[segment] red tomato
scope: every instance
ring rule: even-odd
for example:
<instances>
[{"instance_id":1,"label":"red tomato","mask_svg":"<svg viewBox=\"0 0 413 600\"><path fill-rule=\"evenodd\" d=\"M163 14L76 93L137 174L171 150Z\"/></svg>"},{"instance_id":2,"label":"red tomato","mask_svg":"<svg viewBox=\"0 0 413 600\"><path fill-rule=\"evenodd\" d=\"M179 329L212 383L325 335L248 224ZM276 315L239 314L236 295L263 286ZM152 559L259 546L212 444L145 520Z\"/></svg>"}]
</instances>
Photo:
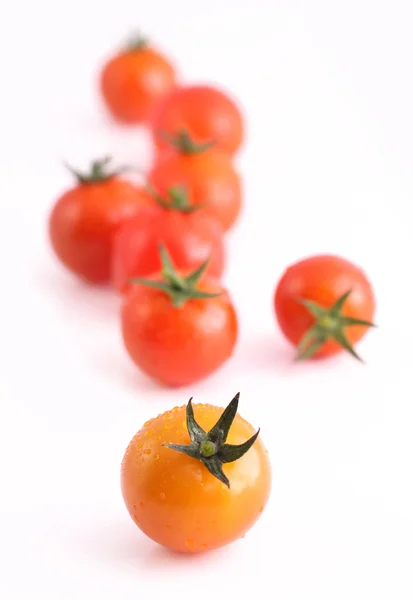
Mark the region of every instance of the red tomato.
<instances>
[{"instance_id":1,"label":"red tomato","mask_svg":"<svg viewBox=\"0 0 413 600\"><path fill-rule=\"evenodd\" d=\"M161 98L172 89L175 84L175 70L168 60L153 48L149 47L145 40L139 38L131 43L126 49L111 59L104 67L101 73L100 80L101 92L109 110L116 119L126 123L142 123L149 119L156 105Z\"/></svg>"},{"instance_id":2,"label":"red tomato","mask_svg":"<svg viewBox=\"0 0 413 600\"><path fill-rule=\"evenodd\" d=\"M359 358L352 346L363 337L369 327L373 326L372 321L375 310L375 301L372 288L364 273L355 265L344 259L331 255L321 255L302 260L288 268L278 284L275 295L275 310L279 325L286 338L299 348L298 358L317 357L332 355L344 349L351 353L355 358Z\"/></svg>"},{"instance_id":3,"label":"red tomato","mask_svg":"<svg viewBox=\"0 0 413 600\"><path fill-rule=\"evenodd\" d=\"M163 266L162 274L151 280L138 280L124 299L121 315L123 338L128 353L137 366L151 377L169 386L179 386L188 385L209 375L219 367L231 356L236 342L238 329L236 312L228 294L218 283L206 277L200 280L202 274L206 267L206 263L195 272L187 276L176 273L164 249L162 255Z\"/></svg>"},{"instance_id":4,"label":"red tomato","mask_svg":"<svg viewBox=\"0 0 413 600\"><path fill-rule=\"evenodd\" d=\"M171 188L172 202L160 205L155 202L141 211L137 217L124 224L115 235L112 258L112 280L114 287L123 293L131 286L126 281L133 277L145 277L161 269L159 250L160 242L166 247L178 269L188 270L197 268L209 258L208 273L218 278L222 275L224 267L224 255L223 232L218 223L201 209L193 211L188 204L184 190Z\"/></svg>"},{"instance_id":5,"label":"red tomato","mask_svg":"<svg viewBox=\"0 0 413 600\"><path fill-rule=\"evenodd\" d=\"M151 125L156 146L161 150L168 149L168 142L164 139L162 132L174 133L181 130L186 131L195 142L200 143L210 142L212 139L216 144L216 148L230 154L234 154L240 147L243 140L243 120L240 111L233 101L223 92L213 87L200 85L177 88L167 95L159 105L154 113Z\"/></svg>"},{"instance_id":6,"label":"red tomato","mask_svg":"<svg viewBox=\"0 0 413 600\"><path fill-rule=\"evenodd\" d=\"M86 176L74 172L78 182L76 186L62 195L55 204L49 219L49 233L52 246L57 256L66 267L82 278L92 283L104 283L109 282L112 242L113 233L120 224L139 213L144 205L153 202L148 193L138 189L129 182L120 179L115 171L110 172L106 170L107 159L93 163L91 174Z\"/></svg>"},{"instance_id":7,"label":"red tomato","mask_svg":"<svg viewBox=\"0 0 413 600\"><path fill-rule=\"evenodd\" d=\"M148 176L149 181L161 194L165 194L171 186L182 185L186 186L192 205L202 205L207 213L217 219L226 231L235 223L240 211L242 200L242 192L241 179L234 166L229 155L212 147L208 143L200 145L193 142L186 132L179 132L171 138L171 146L175 147L176 151L165 152L155 164Z\"/></svg>"},{"instance_id":8,"label":"red tomato","mask_svg":"<svg viewBox=\"0 0 413 600\"><path fill-rule=\"evenodd\" d=\"M225 411L216 406L198 404L192 407L191 402L185 407L177 407L147 422L130 442L122 462L121 483L124 500L131 517L140 529L153 540L175 551L189 553L201 552L223 546L243 537L261 515L269 497L271 485L271 470L267 451L251 425L236 413L238 393ZM220 441L215 434L217 426L224 433Z\"/></svg>"}]
</instances>

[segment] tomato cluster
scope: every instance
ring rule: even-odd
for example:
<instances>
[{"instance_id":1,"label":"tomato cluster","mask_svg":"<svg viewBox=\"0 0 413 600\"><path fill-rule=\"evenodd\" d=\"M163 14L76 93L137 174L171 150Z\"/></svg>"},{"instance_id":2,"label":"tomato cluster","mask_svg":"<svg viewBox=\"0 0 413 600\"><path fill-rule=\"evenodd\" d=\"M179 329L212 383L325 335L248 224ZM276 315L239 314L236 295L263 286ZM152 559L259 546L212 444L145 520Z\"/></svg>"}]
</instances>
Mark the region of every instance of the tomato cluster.
<instances>
[{"instance_id":1,"label":"tomato cluster","mask_svg":"<svg viewBox=\"0 0 413 600\"><path fill-rule=\"evenodd\" d=\"M100 77L101 95L111 116L122 123L143 125L150 130L157 156L146 177L146 185L139 187L126 179L121 169L112 168L110 158L93 162L88 174L72 170L76 184L56 201L49 219L50 242L56 255L69 270L90 284L110 284L123 298L120 319L125 350L139 369L166 386L187 386L210 375L230 358L237 342L238 318L230 295L220 282L225 266L225 235L238 218L242 203L242 180L233 161L244 139L244 119L236 103L225 93L213 86L179 84L173 64L140 36L105 64ZM266 450L249 424L237 415L238 393L224 411L214 406L196 405L196 417L191 401L148 422L131 441L122 464L122 490L127 507L134 520L147 535L164 545L178 551L197 552L223 545L242 536L262 513L270 491L270 468ZM346 260L331 254L303 259L288 268L276 286L274 301L275 316L284 335L297 349L297 359L327 356L345 350L358 359L354 346L374 323L375 302L372 288L362 270Z\"/></svg>"}]
</instances>

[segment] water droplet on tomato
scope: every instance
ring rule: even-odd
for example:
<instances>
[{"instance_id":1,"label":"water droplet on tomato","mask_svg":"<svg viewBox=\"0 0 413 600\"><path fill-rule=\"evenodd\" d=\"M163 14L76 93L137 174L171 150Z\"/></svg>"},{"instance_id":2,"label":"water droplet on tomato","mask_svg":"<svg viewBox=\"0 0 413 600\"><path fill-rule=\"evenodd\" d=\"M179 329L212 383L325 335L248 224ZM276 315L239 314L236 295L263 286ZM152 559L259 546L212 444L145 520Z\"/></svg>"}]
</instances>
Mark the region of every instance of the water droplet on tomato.
<instances>
[{"instance_id":1,"label":"water droplet on tomato","mask_svg":"<svg viewBox=\"0 0 413 600\"><path fill-rule=\"evenodd\" d=\"M187 539L185 542L186 547L190 549L194 548L195 546L195 540L193 539Z\"/></svg>"},{"instance_id":2,"label":"water droplet on tomato","mask_svg":"<svg viewBox=\"0 0 413 600\"><path fill-rule=\"evenodd\" d=\"M165 493L160 493L160 499L163 500L164 500L166 496Z\"/></svg>"},{"instance_id":3,"label":"water droplet on tomato","mask_svg":"<svg viewBox=\"0 0 413 600\"><path fill-rule=\"evenodd\" d=\"M144 509L145 505L146 504L142 501L140 501L139 504L140 508L143 509Z\"/></svg>"},{"instance_id":4,"label":"water droplet on tomato","mask_svg":"<svg viewBox=\"0 0 413 600\"><path fill-rule=\"evenodd\" d=\"M201 550L206 550L208 548L207 544L204 543L200 545Z\"/></svg>"}]
</instances>

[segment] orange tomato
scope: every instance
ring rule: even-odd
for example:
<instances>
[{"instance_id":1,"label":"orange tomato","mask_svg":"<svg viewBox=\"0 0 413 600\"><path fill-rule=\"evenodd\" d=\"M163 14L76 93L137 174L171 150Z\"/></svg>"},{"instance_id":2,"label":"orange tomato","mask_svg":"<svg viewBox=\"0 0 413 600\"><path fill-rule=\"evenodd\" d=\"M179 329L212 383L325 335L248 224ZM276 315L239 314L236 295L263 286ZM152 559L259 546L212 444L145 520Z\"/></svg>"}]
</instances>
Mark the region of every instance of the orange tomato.
<instances>
[{"instance_id":1,"label":"orange tomato","mask_svg":"<svg viewBox=\"0 0 413 600\"><path fill-rule=\"evenodd\" d=\"M176 407L147 422L131 441L124 456L121 471L121 486L124 500L131 517L141 530L154 541L175 551L190 553L200 552L224 546L244 536L260 516L270 495L271 477L270 465L267 451L250 424L234 412L238 403L238 394L226 409L227 417L230 422L227 444L237 446L248 442L249 449L239 458L223 464L215 476L210 461L216 462L223 446L217 443L209 447L208 457L199 459L185 453L198 454L203 443L193 443L193 436L188 433L188 407ZM196 421L205 433L211 430L224 413L222 408L206 404L197 404L192 408ZM189 450L181 445L189 445Z\"/></svg>"},{"instance_id":2,"label":"orange tomato","mask_svg":"<svg viewBox=\"0 0 413 600\"><path fill-rule=\"evenodd\" d=\"M115 56L105 65L101 73L100 80L101 93L112 115L120 121L127 123L143 123L149 119L157 103L175 84L175 70L168 60L153 48L149 46L145 40L139 38L131 43L126 49Z\"/></svg>"},{"instance_id":3,"label":"orange tomato","mask_svg":"<svg viewBox=\"0 0 413 600\"><path fill-rule=\"evenodd\" d=\"M240 111L233 100L227 95L215 87L202 85L176 88L161 101L154 113L151 122L151 127L155 144L159 150L168 149L168 142L164 139L163 132L173 134L178 131L185 130L196 143L204 143L212 140L216 143L216 148L232 155L240 148L244 135L243 119Z\"/></svg>"}]
</instances>

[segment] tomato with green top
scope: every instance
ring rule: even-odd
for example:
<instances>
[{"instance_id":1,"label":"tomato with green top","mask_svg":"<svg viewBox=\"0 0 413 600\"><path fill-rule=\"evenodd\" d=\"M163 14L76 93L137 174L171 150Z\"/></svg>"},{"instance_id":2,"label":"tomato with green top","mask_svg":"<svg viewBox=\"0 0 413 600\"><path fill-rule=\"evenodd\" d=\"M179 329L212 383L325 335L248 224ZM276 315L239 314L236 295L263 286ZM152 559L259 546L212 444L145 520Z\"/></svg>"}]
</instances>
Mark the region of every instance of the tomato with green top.
<instances>
[{"instance_id":1,"label":"tomato with green top","mask_svg":"<svg viewBox=\"0 0 413 600\"><path fill-rule=\"evenodd\" d=\"M105 64L100 75L100 90L107 107L116 120L129 124L136 124L148 122L159 101L175 86L176 75L174 67L169 60L153 47L142 36L137 36Z\"/></svg>"},{"instance_id":2,"label":"tomato with green top","mask_svg":"<svg viewBox=\"0 0 413 600\"><path fill-rule=\"evenodd\" d=\"M76 185L67 191L56 201L49 218L49 234L51 245L57 257L68 269L81 278L91 283L104 284L109 283L113 235L120 225L140 212L143 206L153 203L148 193L120 177L122 169L109 169L109 157L92 163L90 173L83 174L71 169L76 179Z\"/></svg>"},{"instance_id":3,"label":"tomato with green top","mask_svg":"<svg viewBox=\"0 0 413 600\"><path fill-rule=\"evenodd\" d=\"M189 274L176 271L164 247L161 247L162 272L148 279L137 278L131 279L132 287L125 296L121 314L123 340L127 351L132 360L141 370L154 379L168 386L184 386L207 377L226 362L232 354L237 340L238 324L236 312L228 293L218 282L204 274L209 261L204 262L199 268Z\"/></svg>"},{"instance_id":4,"label":"tomato with green top","mask_svg":"<svg viewBox=\"0 0 413 600\"><path fill-rule=\"evenodd\" d=\"M218 221L224 230L228 230L233 226L239 215L242 204L242 181L230 156L218 148L213 139L203 143L196 143L184 129L171 134L164 132L162 137L169 145L170 150L163 153L155 163L148 175L148 180L159 193L164 194L172 186L184 185L187 190L190 201L193 206L202 207L203 211Z\"/></svg>"},{"instance_id":5,"label":"tomato with green top","mask_svg":"<svg viewBox=\"0 0 413 600\"><path fill-rule=\"evenodd\" d=\"M271 472L268 454L256 430L237 413L239 393L224 410L214 405L200 404L176 407L147 422L131 441L123 458L121 472L121 485L124 501L133 520L140 529L155 542L175 551L189 553L203 552L226 545L244 536L262 514L269 497L271 485Z\"/></svg>"},{"instance_id":6,"label":"tomato with green top","mask_svg":"<svg viewBox=\"0 0 413 600\"><path fill-rule=\"evenodd\" d=\"M150 124L155 145L160 153L169 149L169 144L164 136L164 132L172 134L184 129L197 144L201 144L214 140L217 147L215 148L233 156L240 148L244 137L244 124L241 112L236 103L226 93L215 87L207 85L194 85L175 88L160 102L154 113Z\"/></svg>"},{"instance_id":7,"label":"tomato with green top","mask_svg":"<svg viewBox=\"0 0 413 600\"><path fill-rule=\"evenodd\" d=\"M144 207L135 218L131 219L118 229L113 241L112 264L112 283L117 290L124 294L130 287L129 279L136 277L145 277L159 271L162 267L159 252L159 244L164 246L177 268L185 270L194 270L209 258L207 273L213 277L220 278L224 270L225 254L222 229L216 221L201 208L190 204L187 192L184 187L171 187L165 197L152 192L153 202Z\"/></svg>"},{"instance_id":8,"label":"tomato with green top","mask_svg":"<svg viewBox=\"0 0 413 600\"><path fill-rule=\"evenodd\" d=\"M375 300L372 287L363 271L351 262L334 255L318 255L297 262L286 270L277 286L274 299L275 312L280 328L288 340L298 347L298 358L321 357L333 355L343 350L347 351L354 357L361 360L353 347L366 333L369 328L374 326L372 322L375 311Z\"/></svg>"}]
</instances>

